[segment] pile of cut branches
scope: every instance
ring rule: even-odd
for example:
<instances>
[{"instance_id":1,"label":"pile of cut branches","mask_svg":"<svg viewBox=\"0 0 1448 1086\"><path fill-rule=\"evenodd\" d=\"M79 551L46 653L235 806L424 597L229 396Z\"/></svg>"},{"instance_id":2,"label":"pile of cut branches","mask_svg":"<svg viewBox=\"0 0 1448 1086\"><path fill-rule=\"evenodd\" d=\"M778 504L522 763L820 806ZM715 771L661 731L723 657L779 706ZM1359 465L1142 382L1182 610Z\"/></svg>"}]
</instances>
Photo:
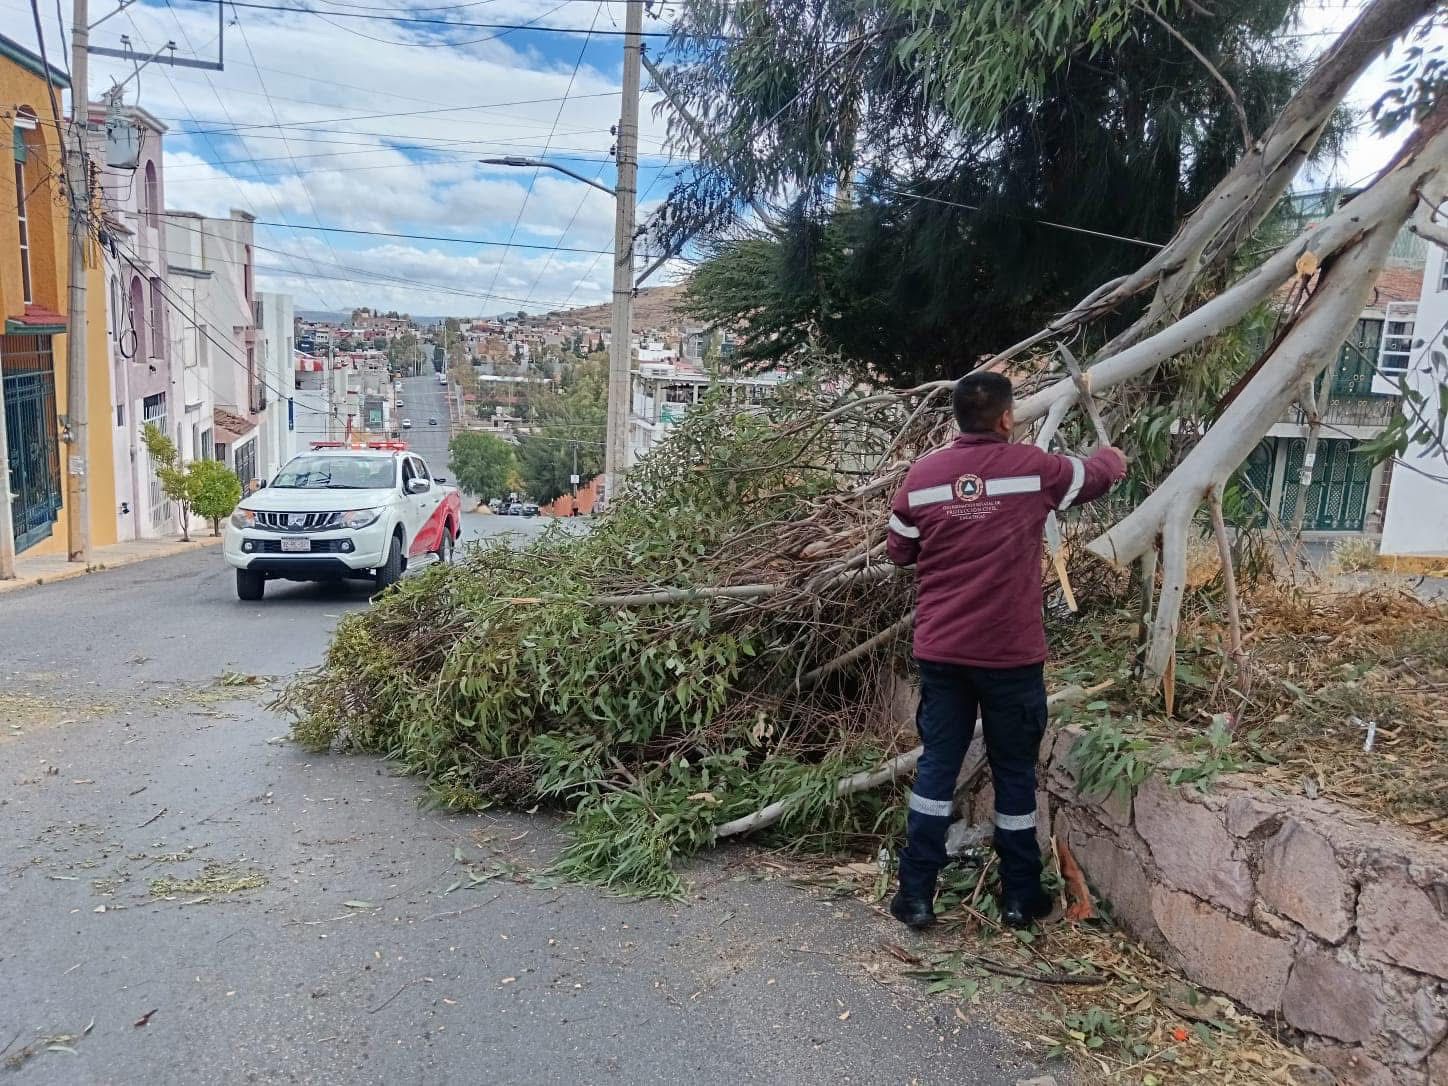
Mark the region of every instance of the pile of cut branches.
<instances>
[{"instance_id":1,"label":"pile of cut branches","mask_svg":"<svg viewBox=\"0 0 1448 1086\"><path fill-rule=\"evenodd\" d=\"M882 433L862 425L801 425L829 413L815 386L765 412L736 412L712 404L692 413L670 441L638 469L610 515L585 537L554 530L524 549L502 544L469 551L453 567L435 565L340 625L323 667L294 683L282 703L298 715L297 737L312 746L347 745L388 755L427 779L441 801L452 807L549 803L574 811L576 839L561 863L564 871L640 890L668 893L676 888L669 861L713 840L716 825L786 798L780 829L833 837L873 828L882 806L874 795L838 802L834 787L841 776L873 765L898 744L899 716L888 711L911 597L910 583L870 553L860 561L839 560L867 533L879 538L887 485L840 492L837 464L864 456ZM875 642L842 665L829 666L873 637Z\"/></svg>"},{"instance_id":2,"label":"pile of cut branches","mask_svg":"<svg viewBox=\"0 0 1448 1086\"><path fill-rule=\"evenodd\" d=\"M819 844L878 827L888 812L877 788L914 765L910 754L879 760L905 746L900 677L912 613L911 584L884 561L887 505L912 458L947 441L950 381L834 399L806 381L764 410L720 404L692 413L668 443L650 453L599 528L582 541L557 533L522 551L496 546L407 582L368 612L343 621L324 666L284 694L303 741L382 751L424 776L450 806L551 801L572 810L576 837L561 861L564 872L660 893L676 890L671 859L733 832L771 830ZM1242 662L1241 627L1227 524L1232 475L1294 399L1306 399L1368 300L1377 272L1404 223L1437 237L1433 217L1448 187L1448 97L1424 93L1409 111L1418 124L1391 165L1352 201L1249 267L1237 267L1236 254L1277 203L1353 82L1400 34L1428 35L1437 17L1426 0L1371 0L1291 101L1170 241L1133 273L1100 285L1064 314L982 364L1026 372L1015 418L1037 444L1080 448L1082 398L1100 394L1116 432L1177 433L1181 449L1161 477L1137 479L1135 508L1107 509L1088 550L1135 577L1141 662L1172 708L1183 603L1191 589L1191 554L1205 505L1222 563L1232 659ZM1211 405L1189 406L1180 396L1182 359L1203 356L1287 288L1291 288L1272 339ZM1064 373L1047 362L1070 343L1092 350L1083 372ZM1162 385L1155 417L1143 420L1143 390ZM1103 327L1131 323L1103 342Z\"/></svg>"}]
</instances>

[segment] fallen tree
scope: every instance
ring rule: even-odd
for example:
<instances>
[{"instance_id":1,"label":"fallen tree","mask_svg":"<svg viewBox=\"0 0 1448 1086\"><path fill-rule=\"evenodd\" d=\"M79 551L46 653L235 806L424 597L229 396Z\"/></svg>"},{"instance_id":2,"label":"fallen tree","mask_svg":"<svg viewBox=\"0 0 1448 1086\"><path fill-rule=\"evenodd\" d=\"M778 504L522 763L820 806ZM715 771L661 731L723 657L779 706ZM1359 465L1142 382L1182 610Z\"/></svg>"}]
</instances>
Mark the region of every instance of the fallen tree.
<instances>
[{"instance_id":1,"label":"fallen tree","mask_svg":"<svg viewBox=\"0 0 1448 1086\"><path fill-rule=\"evenodd\" d=\"M884 829L897 814L890 785L908 766L909 706L901 696L913 602L912 583L882 560L889 501L910 461L952 437L947 382L835 398L817 375L805 374L768 407L741 410L721 399L696 410L636 469L608 517L583 540L558 532L521 551L500 544L406 581L367 612L343 619L323 667L293 683L281 703L298 716L297 738L314 746L353 746L386 754L427 779L439 800L453 807L550 802L571 811L574 839L559 863L565 873L652 892L676 891L671 860L726 836L759 831L796 844L825 845ZM1403 153L1355 199L1256 264L1241 268L1239 248L1280 195L1355 77L1395 39L1422 21L1431 3L1375 0L1325 56L1286 111L1165 246L1136 272L1098 287L1067 313L990 362L1028 361L1018 420L1043 447L1070 430L1081 387L1107 394L1118 425L1134 410L1128 391L1186 352L1201 350L1292 285L1269 348L1242 375L1218 418L1133 511L1099 526L1090 551L1119 565L1139 562L1147 668L1171 690L1173 650L1186 587L1186 555L1197 507L1207 502L1225 560L1231 565L1220 504L1230 476L1288 404L1334 357L1396 233L1412 215L1441 201L1448 146L1448 101L1427 102ZM1089 357L1083 383L1053 370L1054 347L1147 294L1141 315ZM1097 568L1103 600L1122 587Z\"/></svg>"}]
</instances>

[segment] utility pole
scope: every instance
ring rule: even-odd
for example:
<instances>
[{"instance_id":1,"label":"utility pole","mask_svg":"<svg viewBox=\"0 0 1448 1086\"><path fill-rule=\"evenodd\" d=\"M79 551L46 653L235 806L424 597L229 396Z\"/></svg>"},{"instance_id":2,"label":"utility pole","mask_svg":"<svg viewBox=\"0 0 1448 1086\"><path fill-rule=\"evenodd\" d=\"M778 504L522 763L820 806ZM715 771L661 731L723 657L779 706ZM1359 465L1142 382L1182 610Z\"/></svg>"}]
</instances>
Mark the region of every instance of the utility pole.
<instances>
[{"instance_id":1,"label":"utility pole","mask_svg":"<svg viewBox=\"0 0 1448 1086\"><path fill-rule=\"evenodd\" d=\"M0 580L16 578L12 498L9 488L10 469L9 464L7 424L4 407L3 377L0 377Z\"/></svg>"},{"instance_id":2,"label":"utility pole","mask_svg":"<svg viewBox=\"0 0 1448 1086\"><path fill-rule=\"evenodd\" d=\"M329 337L326 367L325 383L326 397L326 430L325 439L331 442L333 435L333 427L336 372L335 359L335 348Z\"/></svg>"},{"instance_id":3,"label":"utility pole","mask_svg":"<svg viewBox=\"0 0 1448 1086\"><path fill-rule=\"evenodd\" d=\"M572 511L576 513L577 509L577 501L579 477L578 470L578 442L574 441L572 445L572 471L570 477L570 482L572 501Z\"/></svg>"},{"instance_id":4,"label":"utility pole","mask_svg":"<svg viewBox=\"0 0 1448 1086\"><path fill-rule=\"evenodd\" d=\"M69 306L67 330L67 408L70 444L68 455L67 476L70 505L68 524L68 559L73 562L90 563L89 499L87 474L88 450L86 259L91 209L86 146L88 115L88 0L74 0L72 24L70 145L67 151L66 169L70 199L69 242Z\"/></svg>"},{"instance_id":5,"label":"utility pole","mask_svg":"<svg viewBox=\"0 0 1448 1086\"><path fill-rule=\"evenodd\" d=\"M610 348L604 502L611 503L627 472L628 429L632 355L631 340L633 281L633 248L636 220L638 119L642 46L643 0L627 0L621 114L617 134L617 170L613 286L612 340Z\"/></svg>"}]
</instances>

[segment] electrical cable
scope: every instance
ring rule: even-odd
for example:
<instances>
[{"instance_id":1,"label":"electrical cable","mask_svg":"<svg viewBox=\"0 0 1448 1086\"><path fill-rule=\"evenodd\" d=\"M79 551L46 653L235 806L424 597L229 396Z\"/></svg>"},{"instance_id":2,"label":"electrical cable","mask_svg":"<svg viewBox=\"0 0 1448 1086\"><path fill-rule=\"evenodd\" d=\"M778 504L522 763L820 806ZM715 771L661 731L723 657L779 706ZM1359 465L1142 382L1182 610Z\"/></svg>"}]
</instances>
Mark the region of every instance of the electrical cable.
<instances>
[{"instance_id":1,"label":"electrical cable","mask_svg":"<svg viewBox=\"0 0 1448 1086\"><path fill-rule=\"evenodd\" d=\"M521 205L488 289L490 295L495 291L502 269L522 221L543 167L535 166ZM539 157L546 156L556 133L564 110L586 53L591 37L586 35L575 61L548 135L545 139L543 151ZM595 26L604 6L601 0L595 9L590 31Z\"/></svg>"},{"instance_id":2,"label":"electrical cable","mask_svg":"<svg viewBox=\"0 0 1448 1086\"><path fill-rule=\"evenodd\" d=\"M193 124L200 128L200 123L182 95L172 80L169 71L162 66L162 74L170 85L178 101L189 116ZM128 7L123 10L143 47L151 51L149 46L146 42L140 27L136 22ZM239 179L230 174L224 174L232 183L243 203L248 201ZM192 51L196 52L194 45L185 30L184 26L172 7L172 14L181 30L183 35ZM208 75L207 82L218 102L222 107L223 112L228 112L215 86ZM280 217L281 209L280 201L268 189L267 194L272 197L272 202ZM216 157L221 157L210 137L206 135L205 141ZM259 179L261 176L261 170L254 165L254 169ZM171 0L166 0L169 8ZM247 149L243 142L243 150Z\"/></svg>"},{"instance_id":3,"label":"electrical cable","mask_svg":"<svg viewBox=\"0 0 1448 1086\"><path fill-rule=\"evenodd\" d=\"M222 134L233 134L237 131L253 128L294 128L322 123L398 118L408 119L435 114L471 111L482 111L526 105L549 104L565 100L556 96L465 105L443 106L432 109L353 114L308 118L283 124L279 122L273 124L257 122L213 130ZM619 89L576 95L576 99L608 97L618 94ZM280 100L306 105L327 105L314 101L276 96ZM462 119L453 123L496 124L490 118L470 122Z\"/></svg>"},{"instance_id":4,"label":"electrical cable","mask_svg":"<svg viewBox=\"0 0 1448 1086\"><path fill-rule=\"evenodd\" d=\"M566 309L572 299L559 304L536 299L511 297L502 295L490 295L444 284L389 275L368 269L338 263L331 266L342 271L351 271L364 278L333 276L326 277L339 282L391 284L430 290L485 301L491 298L516 304L530 304L547 305L552 309ZM252 247L256 251L274 253L281 256L296 256L289 251L273 248L253 242ZM204 234L204 228L191 227L173 220L168 220L169 228ZM296 269L266 268L268 274L297 275ZM246 262L229 260L219 257L207 258L218 263L241 264ZM597 263L606 252L596 255L590 269ZM254 265L258 270L262 270L260 265Z\"/></svg>"},{"instance_id":5,"label":"electrical cable","mask_svg":"<svg viewBox=\"0 0 1448 1086\"><path fill-rule=\"evenodd\" d=\"M1145 247L1157 250L1164 248L1163 244L1104 232L1029 216L1025 216L922 194L882 187L878 190L900 197L943 205L1066 231ZM856 185L867 186L869 182L861 181Z\"/></svg>"},{"instance_id":6,"label":"electrical cable","mask_svg":"<svg viewBox=\"0 0 1448 1086\"><path fill-rule=\"evenodd\" d=\"M209 72L203 72L203 77L228 121L233 121L229 108L224 101ZM166 5L183 36L193 53L197 52L182 21L171 0L165 0ZM277 211L278 217L282 217L282 203L280 198L275 192L267 191ZM252 168L258 181L263 180L263 172L258 164L253 161ZM244 140L237 140L244 152L251 158L250 149ZM310 202L310 193L304 183L300 186ZM283 136L283 146L290 154L290 146ZM239 15L232 20L240 32ZM209 137L206 142L214 147ZM245 39L244 31L241 31L244 41ZM313 212L315 217L315 205L313 205ZM173 83L173 90L176 90ZM276 116L273 108L274 117ZM248 52L250 48L248 43ZM238 183L238 191L240 187Z\"/></svg>"},{"instance_id":7,"label":"electrical cable","mask_svg":"<svg viewBox=\"0 0 1448 1086\"><path fill-rule=\"evenodd\" d=\"M332 226L311 226L255 219L256 225L293 230L313 230L353 235L382 237L499 247L507 246L505 242L483 239L344 228ZM611 255L611 251L595 249L544 245L513 242L511 248L545 251L554 251L606 255Z\"/></svg>"},{"instance_id":8,"label":"electrical cable","mask_svg":"<svg viewBox=\"0 0 1448 1086\"><path fill-rule=\"evenodd\" d=\"M537 26L532 23L491 23L406 16L394 16L355 12L320 11L314 8L259 3L254 0L195 0L199 3L225 3L244 8L282 12L291 14L330 15L334 17L450 27L465 29L479 29L577 35L625 36L626 30L600 30L596 28ZM693 40L738 41L744 39L715 35L690 35ZM645 31L639 33L643 37L668 39L674 36L672 31ZM439 42L438 47L445 47L451 43Z\"/></svg>"},{"instance_id":9,"label":"electrical cable","mask_svg":"<svg viewBox=\"0 0 1448 1086\"><path fill-rule=\"evenodd\" d=\"M360 16L354 13L310 11L328 25L351 35L375 42L406 48L459 48L494 41L521 30L536 28L536 24L561 9L564 5L560 3L528 23L500 30L495 33L463 41L425 42L405 42L373 36L332 21L326 17L328 14L343 17L380 18L376 16ZM389 19L395 22L412 20L398 19Z\"/></svg>"},{"instance_id":10,"label":"electrical cable","mask_svg":"<svg viewBox=\"0 0 1448 1086\"><path fill-rule=\"evenodd\" d=\"M321 222L315 200L308 185L300 180L301 172L296 160L292 158L293 175L299 177L299 184L311 210L312 216L317 223ZM258 81L275 121L280 125L281 119L266 87L263 77L258 68L256 72ZM238 13L234 23L250 58L255 69L255 56ZM340 258L328 237L323 234L323 240L336 263ZM290 143L283 136L283 147L288 157L292 155ZM259 166L253 159L252 166L260 174Z\"/></svg>"}]
</instances>

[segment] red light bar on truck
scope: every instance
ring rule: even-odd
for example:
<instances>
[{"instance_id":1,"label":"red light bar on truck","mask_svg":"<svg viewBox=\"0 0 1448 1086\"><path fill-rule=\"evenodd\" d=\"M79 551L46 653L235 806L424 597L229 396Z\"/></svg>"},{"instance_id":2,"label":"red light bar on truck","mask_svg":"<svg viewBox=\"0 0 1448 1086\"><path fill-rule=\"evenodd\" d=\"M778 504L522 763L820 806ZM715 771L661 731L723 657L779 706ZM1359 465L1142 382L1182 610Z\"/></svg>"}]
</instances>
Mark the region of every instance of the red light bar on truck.
<instances>
[{"instance_id":1,"label":"red light bar on truck","mask_svg":"<svg viewBox=\"0 0 1448 1086\"><path fill-rule=\"evenodd\" d=\"M357 451L368 449L372 450L407 451L409 447L406 442L394 440L385 441L353 442L331 441L314 441L310 443L310 448L314 451L328 449L343 449Z\"/></svg>"}]
</instances>

